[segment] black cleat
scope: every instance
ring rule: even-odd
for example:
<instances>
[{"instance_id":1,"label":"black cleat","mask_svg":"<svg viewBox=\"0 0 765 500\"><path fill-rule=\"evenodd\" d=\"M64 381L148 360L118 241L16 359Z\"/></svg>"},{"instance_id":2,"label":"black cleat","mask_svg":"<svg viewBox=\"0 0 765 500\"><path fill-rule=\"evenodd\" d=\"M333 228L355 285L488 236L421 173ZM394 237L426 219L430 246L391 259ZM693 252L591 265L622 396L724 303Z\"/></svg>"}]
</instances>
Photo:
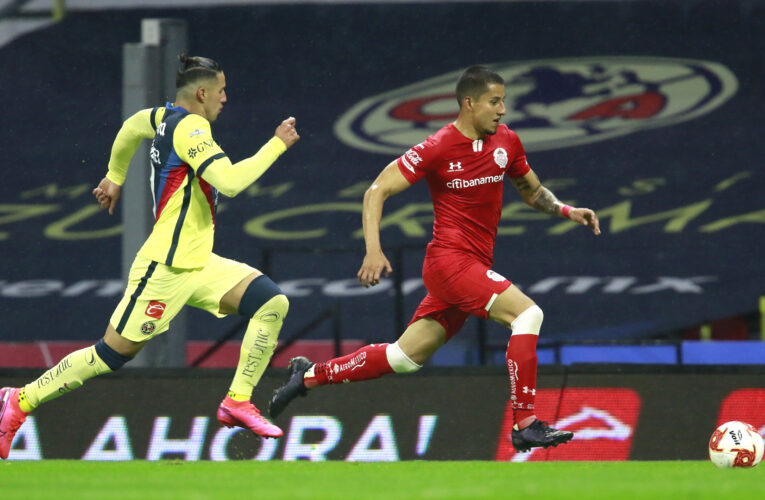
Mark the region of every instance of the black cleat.
<instances>
[{"instance_id":1,"label":"black cleat","mask_svg":"<svg viewBox=\"0 0 765 500\"><path fill-rule=\"evenodd\" d=\"M288 366L289 372L287 380L281 387L274 391L270 401L269 412L272 419L281 414L287 406L296 396L307 396L307 389L303 383L304 374L315 364L304 357L300 356L291 359Z\"/></svg>"},{"instance_id":2,"label":"black cleat","mask_svg":"<svg viewBox=\"0 0 765 500\"><path fill-rule=\"evenodd\" d=\"M525 452L534 447L541 447L546 448L567 442L573 438L573 433L568 431L561 431L548 426L546 422L541 421L537 419L533 423L521 430L517 430L513 429L511 435L512 445L517 452Z\"/></svg>"}]
</instances>

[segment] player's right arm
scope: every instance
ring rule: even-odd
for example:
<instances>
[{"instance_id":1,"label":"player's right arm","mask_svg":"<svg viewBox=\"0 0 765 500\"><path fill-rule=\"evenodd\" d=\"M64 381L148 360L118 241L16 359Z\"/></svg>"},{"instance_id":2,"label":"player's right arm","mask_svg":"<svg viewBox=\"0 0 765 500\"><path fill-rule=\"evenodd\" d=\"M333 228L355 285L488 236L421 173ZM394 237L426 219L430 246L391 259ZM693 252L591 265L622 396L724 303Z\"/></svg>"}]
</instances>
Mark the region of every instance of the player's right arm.
<instances>
[{"instance_id":1,"label":"player's right arm","mask_svg":"<svg viewBox=\"0 0 765 500\"><path fill-rule=\"evenodd\" d=\"M106 178L120 186L124 183L130 162L142 140L154 138L156 132L156 122L160 121L165 108L155 108L159 111L152 114L153 108L149 108L137 112L124 122L113 143ZM151 123L153 118L155 123Z\"/></svg>"},{"instance_id":2,"label":"player's right arm","mask_svg":"<svg viewBox=\"0 0 765 500\"><path fill-rule=\"evenodd\" d=\"M385 167L365 193L363 202L362 223L366 249L366 253L361 267L357 274L359 280L364 287L377 285L383 272L387 278L392 271L392 267L382 251L380 240L380 223L382 216L383 205L386 199L408 188L411 184L401 172L398 165L397 159Z\"/></svg>"},{"instance_id":3,"label":"player's right arm","mask_svg":"<svg viewBox=\"0 0 765 500\"><path fill-rule=\"evenodd\" d=\"M101 207L108 210L111 215L121 192L121 187L124 183L130 162L143 139L150 139L154 137L157 125L161 120L164 113L164 108L148 108L137 112L125 121L116 135L112 148L107 174L93 191L93 193Z\"/></svg>"}]
</instances>

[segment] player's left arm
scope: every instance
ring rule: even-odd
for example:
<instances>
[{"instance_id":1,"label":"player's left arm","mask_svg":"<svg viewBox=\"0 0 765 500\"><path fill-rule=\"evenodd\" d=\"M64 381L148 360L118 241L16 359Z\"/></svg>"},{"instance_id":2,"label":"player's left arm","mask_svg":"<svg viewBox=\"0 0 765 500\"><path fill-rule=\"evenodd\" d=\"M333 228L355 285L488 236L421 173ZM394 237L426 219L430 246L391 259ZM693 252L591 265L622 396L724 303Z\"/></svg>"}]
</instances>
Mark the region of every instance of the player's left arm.
<instances>
[{"instance_id":1,"label":"player's left arm","mask_svg":"<svg viewBox=\"0 0 765 500\"><path fill-rule=\"evenodd\" d=\"M544 187L533 170L529 169L525 175L518 177L510 178L514 186L519 193L525 203L539 211L554 216L561 216L588 227L598 236L601 232L599 226L599 220L596 214L593 210L586 208L571 207L561 202L557 198L548 188Z\"/></svg>"}]
</instances>

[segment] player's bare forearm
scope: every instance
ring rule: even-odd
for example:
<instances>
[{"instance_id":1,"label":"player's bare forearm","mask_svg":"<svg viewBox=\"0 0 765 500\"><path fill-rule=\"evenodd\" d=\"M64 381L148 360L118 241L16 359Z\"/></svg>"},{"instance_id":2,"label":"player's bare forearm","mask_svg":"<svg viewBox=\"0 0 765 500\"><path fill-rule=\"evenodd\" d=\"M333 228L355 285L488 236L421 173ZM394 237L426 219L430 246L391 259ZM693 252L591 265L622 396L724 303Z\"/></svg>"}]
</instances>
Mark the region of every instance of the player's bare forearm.
<instances>
[{"instance_id":1,"label":"player's bare forearm","mask_svg":"<svg viewBox=\"0 0 765 500\"><path fill-rule=\"evenodd\" d=\"M565 217L575 222L588 227L597 235L600 235L599 221L595 212L587 208L579 208L569 207L563 204L550 190L543 186L534 172L531 169L527 174L521 177L511 179L515 187L523 199L525 203L539 211L548 215ZM564 205L566 208L564 212Z\"/></svg>"},{"instance_id":2,"label":"player's bare forearm","mask_svg":"<svg viewBox=\"0 0 765 500\"><path fill-rule=\"evenodd\" d=\"M560 207L563 205L551 191L543 186L534 172L530 170L527 174L521 177L511 179L516 189L525 203L539 211L551 215L558 215L560 212Z\"/></svg>"},{"instance_id":3,"label":"player's bare forearm","mask_svg":"<svg viewBox=\"0 0 765 500\"><path fill-rule=\"evenodd\" d=\"M530 206L543 213L555 216L560 214L560 207L563 205L551 191L543 186L540 185L539 187L529 200Z\"/></svg>"},{"instance_id":4,"label":"player's bare forearm","mask_svg":"<svg viewBox=\"0 0 765 500\"><path fill-rule=\"evenodd\" d=\"M385 198L378 185L372 184L365 193L363 203L362 219L363 233L365 242L366 252L369 253L381 252L380 233L379 229L383 206Z\"/></svg>"},{"instance_id":5,"label":"player's bare forearm","mask_svg":"<svg viewBox=\"0 0 765 500\"><path fill-rule=\"evenodd\" d=\"M389 164L378 176L365 193L363 202L362 221L366 250L366 254L357 276L362 285L366 287L379 284L381 275L389 276L392 271L392 267L382 251L380 239L380 224L384 202L388 197L396 194L409 187L409 183L399 171L395 161Z\"/></svg>"},{"instance_id":6,"label":"player's bare forearm","mask_svg":"<svg viewBox=\"0 0 765 500\"><path fill-rule=\"evenodd\" d=\"M587 208L577 208L564 205L550 190L541 185L532 198L530 205L539 211L551 215L564 217L584 226L590 227L595 235L600 235L599 221L595 212Z\"/></svg>"},{"instance_id":7,"label":"player's bare forearm","mask_svg":"<svg viewBox=\"0 0 765 500\"><path fill-rule=\"evenodd\" d=\"M392 270L389 262L383 253L380 242L380 223L384 198L378 191L373 190L374 184L365 194L363 207L362 220L366 251L361 267L356 275L364 287L374 286L378 284L382 275L389 276Z\"/></svg>"}]
</instances>

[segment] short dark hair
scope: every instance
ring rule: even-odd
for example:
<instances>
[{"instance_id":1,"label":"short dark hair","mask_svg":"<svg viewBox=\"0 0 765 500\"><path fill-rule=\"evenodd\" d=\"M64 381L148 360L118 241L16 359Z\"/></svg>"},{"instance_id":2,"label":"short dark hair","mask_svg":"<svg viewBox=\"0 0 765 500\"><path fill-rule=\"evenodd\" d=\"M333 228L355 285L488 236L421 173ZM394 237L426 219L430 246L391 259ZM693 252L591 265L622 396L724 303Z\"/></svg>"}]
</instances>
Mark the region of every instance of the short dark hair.
<instances>
[{"instance_id":1,"label":"short dark hair","mask_svg":"<svg viewBox=\"0 0 765 500\"><path fill-rule=\"evenodd\" d=\"M505 85L502 77L485 66L472 66L464 71L458 80L456 88L456 96L459 104L461 107L463 99L467 96L478 99L481 95L487 91L489 85L497 83Z\"/></svg>"},{"instance_id":2,"label":"short dark hair","mask_svg":"<svg viewBox=\"0 0 765 500\"><path fill-rule=\"evenodd\" d=\"M189 56L185 53L179 55L180 66L176 74L176 88L179 89L191 83L201 80L216 78L218 73L223 71L222 66L214 60L208 58L196 56Z\"/></svg>"}]
</instances>

